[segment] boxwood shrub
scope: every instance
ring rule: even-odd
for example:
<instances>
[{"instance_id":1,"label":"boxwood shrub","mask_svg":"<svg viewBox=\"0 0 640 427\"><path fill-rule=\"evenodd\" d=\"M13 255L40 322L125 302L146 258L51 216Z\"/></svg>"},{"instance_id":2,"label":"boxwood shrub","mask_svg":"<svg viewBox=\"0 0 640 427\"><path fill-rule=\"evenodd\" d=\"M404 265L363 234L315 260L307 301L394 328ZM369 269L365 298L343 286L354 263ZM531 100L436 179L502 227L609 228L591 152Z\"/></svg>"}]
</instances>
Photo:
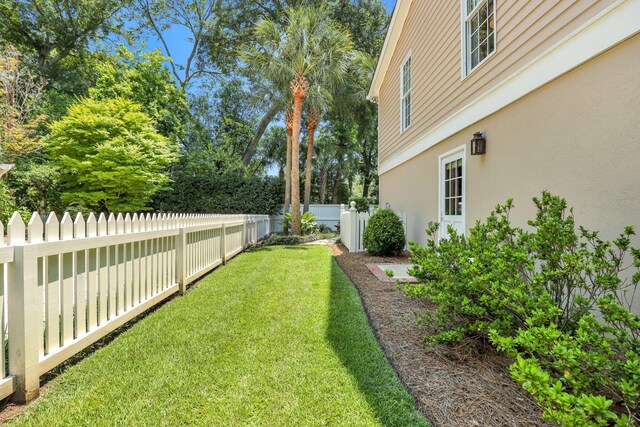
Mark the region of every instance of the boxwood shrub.
<instances>
[{"instance_id":1,"label":"boxwood shrub","mask_svg":"<svg viewBox=\"0 0 640 427\"><path fill-rule=\"evenodd\" d=\"M371 255L396 255L403 251L406 244L406 240L402 221L398 215L391 209L381 209L372 215L365 229L363 236L363 245Z\"/></svg>"}]
</instances>

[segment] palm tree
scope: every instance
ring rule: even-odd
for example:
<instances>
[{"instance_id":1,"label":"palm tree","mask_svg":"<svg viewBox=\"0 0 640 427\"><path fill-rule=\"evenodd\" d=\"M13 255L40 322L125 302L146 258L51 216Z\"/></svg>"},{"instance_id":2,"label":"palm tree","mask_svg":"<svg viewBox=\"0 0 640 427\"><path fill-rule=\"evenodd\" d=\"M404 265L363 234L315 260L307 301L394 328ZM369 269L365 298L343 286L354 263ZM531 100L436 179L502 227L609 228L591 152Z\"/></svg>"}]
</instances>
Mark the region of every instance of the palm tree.
<instances>
[{"instance_id":1,"label":"palm tree","mask_svg":"<svg viewBox=\"0 0 640 427\"><path fill-rule=\"evenodd\" d=\"M291 154L292 150L293 115L293 109L291 105L287 110L285 114L286 138L286 155L285 178L285 194L284 213L288 213L290 208L291 196L291 174L292 158Z\"/></svg>"},{"instance_id":2,"label":"palm tree","mask_svg":"<svg viewBox=\"0 0 640 427\"><path fill-rule=\"evenodd\" d=\"M332 21L325 8L301 7L287 10L285 27L269 19L263 19L256 25L255 32L256 45L245 49L241 56L244 62L268 78L272 77L279 78L286 77L290 82L289 86L293 102L293 110L291 180L292 230L294 234L301 234L300 192L299 181L299 154L300 126L303 104L307 95L311 81L321 87L325 82L338 80L345 73L347 64L346 58L352 53L352 42L349 34Z\"/></svg>"},{"instance_id":3,"label":"palm tree","mask_svg":"<svg viewBox=\"0 0 640 427\"><path fill-rule=\"evenodd\" d=\"M320 119L320 114L317 108L311 108L308 113L307 118L307 136L308 142L305 171L305 178L304 205L303 212L307 212L309 209L311 189L312 171L312 161L314 142L316 127L317 129Z\"/></svg>"}]
</instances>

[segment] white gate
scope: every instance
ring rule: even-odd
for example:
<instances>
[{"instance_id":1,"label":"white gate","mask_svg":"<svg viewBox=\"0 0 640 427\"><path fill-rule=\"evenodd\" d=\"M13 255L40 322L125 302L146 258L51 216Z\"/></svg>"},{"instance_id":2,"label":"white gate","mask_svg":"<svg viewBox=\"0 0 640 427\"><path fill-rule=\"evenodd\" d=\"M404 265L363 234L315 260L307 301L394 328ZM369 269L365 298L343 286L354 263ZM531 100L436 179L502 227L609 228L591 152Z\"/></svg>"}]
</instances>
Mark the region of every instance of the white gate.
<instances>
[{"instance_id":1,"label":"white gate","mask_svg":"<svg viewBox=\"0 0 640 427\"><path fill-rule=\"evenodd\" d=\"M363 244L363 237L364 231L373 213L372 211L364 213L359 213L355 207L355 202L351 202L351 205L349 209L344 208L340 214L340 238L343 245L351 252L361 252L365 251ZM407 233L407 228L406 213L402 212L398 212L404 226L405 237Z\"/></svg>"}]
</instances>

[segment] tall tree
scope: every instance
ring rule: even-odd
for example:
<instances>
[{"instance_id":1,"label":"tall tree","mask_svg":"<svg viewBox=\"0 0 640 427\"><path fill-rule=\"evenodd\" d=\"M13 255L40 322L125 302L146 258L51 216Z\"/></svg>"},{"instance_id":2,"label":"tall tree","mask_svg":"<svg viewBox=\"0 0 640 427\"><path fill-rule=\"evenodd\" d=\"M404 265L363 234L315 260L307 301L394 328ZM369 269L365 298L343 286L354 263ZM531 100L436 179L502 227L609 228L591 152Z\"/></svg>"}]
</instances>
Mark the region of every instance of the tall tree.
<instances>
[{"instance_id":1,"label":"tall tree","mask_svg":"<svg viewBox=\"0 0 640 427\"><path fill-rule=\"evenodd\" d=\"M118 97L126 98L142 106L143 112L153 119L160 134L177 142L185 132L183 127L189 113L189 108L186 95L176 85L165 65L169 60L158 51L146 52L131 52L123 46L119 46L115 55L109 57L96 66L98 77L94 85L89 91L90 97L97 100L106 100Z\"/></svg>"},{"instance_id":2,"label":"tall tree","mask_svg":"<svg viewBox=\"0 0 640 427\"><path fill-rule=\"evenodd\" d=\"M365 52L376 57L381 52L389 20L388 10L381 0L335 0L331 2L331 14L333 18L347 29L351 33L355 49L361 52Z\"/></svg>"},{"instance_id":3,"label":"tall tree","mask_svg":"<svg viewBox=\"0 0 640 427\"><path fill-rule=\"evenodd\" d=\"M320 121L320 110L316 107L312 106L307 113L307 150L305 170L305 186L303 208L304 213L309 211L312 181L312 166L314 143L315 133Z\"/></svg>"},{"instance_id":4,"label":"tall tree","mask_svg":"<svg viewBox=\"0 0 640 427\"><path fill-rule=\"evenodd\" d=\"M4 0L0 0L0 33L5 41L15 45L21 50L31 52L36 56L38 65L44 72L75 51L86 49L91 41L108 34L116 28L115 18L117 13L127 6L130 0Z\"/></svg>"},{"instance_id":5,"label":"tall tree","mask_svg":"<svg viewBox=\"0 0 640 427\"><path fill-rule=\"evenodd\" d=\"M352 44L349 34L333 22L324 8L301 7L287 11L287 25L283 27L268 19L263 19L257 24L255 32L256 44L245 49L242 56L244 61L255 68L257 72L264 72L267 76L278 75L287 76L290 80L290 88L293 99L292 159L291 177L292 229L294 234L301 234L300 190L299 185L299 148L302 108L309 89L309 79L321 86L327 80L338 80L338 76L345 72L345 61L340 60L351 54Z\"/></svg>"},{"instance_id":6,"label":"tall tree","mask_svg":"<svg viewBox=\"0 0 640 427\"><path fill-rule=\"evenodd\" d=\"M291 178L292 156L292 145L293 123L293 110L291 106L285 113L286 139L286 155L285 178L285 196L284 213L288 213L290 208L291 198Z\"/></svg>"},{"instance_id":7,"label":"tall tree","mask_svg":"<svg viewBox=\"0 0 640 427\"><path fill-rule=\"evenodd\" d=\"M169 65L172 73L180 88L185 89L195 80L204 76L210 76L217 77L221 76L229 65L233 54L234 45L231 39L233 34L233 10L228 1L218 0L136 0L134 10L140 23L140 29L150 32L158 39L166 56L170 58ZM174 60L175 51L170 47L168 30L180 28L188 33L186 40L191 44L187 49L185 63L179 63ZM207 60L203 60L205 55L209 56Z\"/></svg>"},{"instance_id":8,"label":"tall tree","mask_svg":"<svg viewBox=\"0 0 640 427\"><path fill-rule=\"evenodd\" d=\"M315 144L315 161L319 170L319 186L318 203L323 204L326 202L328 180L331 168L335 168L336 162L337 164L335 151L336 147L336 144L331 134L330 136L325 125L320 131L320 134L317 141Z\"/></svg>"},{"instance_id":9,"label":"tall tree","mask_svg":"<svg viewBox=\"0 0 640 427\"><path fill-rule=\"evenodd\" d=\"M271 94L266 102L267 105L269 105L268 109L264 114L256 127L251 139L247 145L243 155L243 162L245 166L250 164L257 150L258 144L269 125L278 114L285 108L287 97L276 92L275 94Z\"/></svg>"},{"instance_id":10,"label":"tall tree","mask_svg":"<svg viewBox=\"0 0 640 427\"><path fill-rule=\"evenodd\" d=\"M330 2L319 0L243 0L235 2L233 8L235 12L233 16L235 20L233 26L236 41L251 39L254 35L246 33L246 23L254 22L257 17L265 17L283 26L286 25L286 11L290 8L305 5L309 7L325 7L335 21L351 32L355 47L359 50L377 55L381 49L388 21L387 10L380 0L337 0ZM278 90L267 96L261 96L256 102L263 103L263 114L259 124L255 129L254 136L246 148L243 159L244 164L248 165L257 151L257 147L265 130L277 115L286 108L286 105L278 105ZM254 73L250 68L246 76L248 80L260 84L266 80L263 75ZM215 38L208 39L212 52L218 52L219 43L215 43Z\"/></svg>"},{"instance_id":11,"label":"tall tree","mask_svg":"<svg viewBox=\"0 0 640 427\"><path fill-rule=\"evenodd\" d=\"M18 156L27 154L39 148L41 144L35 133L37 126L44 120L43 116L37 113L46 85L46 81L36 74L28 67L23 64L20 53L12 46L7 46L0 53L0 161L5 162L13 162Z\"/></svg>"}]
</instances>

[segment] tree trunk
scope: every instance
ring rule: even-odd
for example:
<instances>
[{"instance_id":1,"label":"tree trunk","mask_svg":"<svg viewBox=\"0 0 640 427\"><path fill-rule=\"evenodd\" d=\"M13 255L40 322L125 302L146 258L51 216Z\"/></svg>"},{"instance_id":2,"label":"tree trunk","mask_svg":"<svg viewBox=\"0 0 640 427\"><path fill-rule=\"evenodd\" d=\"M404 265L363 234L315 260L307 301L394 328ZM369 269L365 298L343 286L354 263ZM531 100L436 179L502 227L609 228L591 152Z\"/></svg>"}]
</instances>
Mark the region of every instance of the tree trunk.
<instances>
[{"instance_id":1,"label":"tree trunk","mask_svg":"<svg viewBox=\"0 0 640 427\"><path fill-rule=\"evenodd\" d=\"M300 196L299 152L300 131L302 108L305 97L309 87L309 81L302 75L298 75L291 83L292 94L294 101L293 117L292 140L291 194L292 212L292 234L297 235L302 235L301 225Z\"/></svg>"},{"instance_id":2,"label":"tree trunk","mask_svg":"<svg viewBox=\"0 0 640 427\"><path fill-rule=\"evenodd\" d=\"M258 143L269 125L273 119L280 110L280 107L277 102L272 105L269 111L265 113L260 122L255 132L252 140L247 147L243 155L243 163L246 167L250 163L254 156L256 152Z\"/></svg>"},{"instance_id":3,"label":"tree trunk","mask_svg":"<svg viewBox=\"0 0 640 427\"><path fill-rule=\"evenodd\" d=\"M371 181L370 177L369 176L365 176L363 180L363 196L364 198L368 198L369 194L369 189Z\"/></svg>"},{"instance_id":4,"label":"tree trunk","mask_svg":"<svg viewBox=\"0 0 640 427\"><path fill-rule=\"evenodd\" d=\"M319 119L318 111L312 110L309 112L308 123L308 145L306 162L305 173L305 181L304 204L304 211L306 214L309 210L312 180L312 165L313 149L315 133Z\"/></svg>"},{"instance_id":5,"label":"tree trunk","mask_svg":"<svg viewBox=\"0 0 640 427\"><path fill-rule=\"evenodd\" d=\"M285 174L285 194L284 213L289 212L291 201L291 178L292 156L292 131L287 123L287 141Z\"/></svg>"},{"instance_id":6,"label":"tree trunk","mask_svg":"<svg viewBox=\"0 0 640 427\"><path fill-rule=\"evenodd\" d=\"M326 162L322 164L322 165L320 173L320 180L319 197L319 201L320 205L325 203L326 195L327 177L328 178Z\"/></svg>"},{"instance_id":7,"label":"tree trunk","mask_svg":"<svg viewBox=\"0 0 640 427\"><path fill-rule=\"evenodd\" d=\"M341 175L340 171L338 171L335 176L332 191L332 196L331 203L333 204L337 204L338 199L338 195L341 181Z\"/></svg>"}]
</instances>

